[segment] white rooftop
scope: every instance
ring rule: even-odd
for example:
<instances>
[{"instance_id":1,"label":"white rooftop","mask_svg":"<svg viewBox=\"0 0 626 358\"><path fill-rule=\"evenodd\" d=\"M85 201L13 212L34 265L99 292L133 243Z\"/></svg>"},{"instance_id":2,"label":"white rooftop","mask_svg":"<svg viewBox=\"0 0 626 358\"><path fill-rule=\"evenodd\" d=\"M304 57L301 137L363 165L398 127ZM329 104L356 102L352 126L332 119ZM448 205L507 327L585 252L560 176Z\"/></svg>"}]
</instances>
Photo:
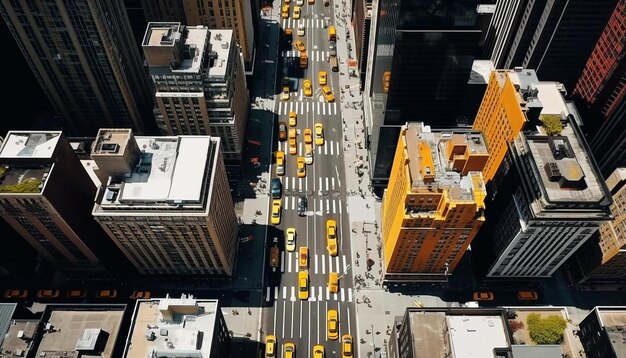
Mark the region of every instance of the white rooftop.
<instances>
[{"instance_id":1,"label":"white rooftop","mask_svg":"<svg viewBox=\"0 0 626 358\"><path fill-rule=\"evenodd\" d=\"M478 358L493 357L493 349L497 347L508 347L509 345L505 332L504 324L500 316L479 316L447 315L446 319L449 329L450 343L454 358Z\"/></svg>"},{"instance_id":2,"label":"white rooftop","mask_svg":"<svg viewBox=\"0 0 626 358\"><path fill-rule=\"evenodd\" d=\"M209 357L210 355L217 310L219 309L217 300L199 300L192 297L184 297L180 299L163 298L159 299L139 300L135 309L124 357L131 358L140 358L156 356L161 357L187 357L194 358Z\"/></svg>"},{"instance_id":3,"label":"white rooftop","mask_svg":"<svg viewBox=\"0 0 626 358\"><path fill-rule=\"evenodd\" d=\"M61 131L10 131L7 136L0 151L0 158L50 158L53 154L61 134Z\"/></svg>"},{"instance_id":4,"label":"white rooftop","mask_svg":"<svg viewBox=\"0 0 626 358\"><path fill-rule=\"evenodd\" d=\"M185 46L191 46L195 48L194 56L190 59L184 59L178 68L172 70L173 73L183 73L187 72L192 73L196 73L200 71L203 60L203 56L205 55L206 39L208 31L208 28L200 25L196 26L186 26L187 36L185 40Z\"/></svg>"},{"instance_id":5,"label":"white rooftop","mask_svg":"<svg viewBox=\"0 0 626 358\"><path fill-rule=\"evenodd\" d=\"M226 75L226 70L228 66L229 54L232 43L234 41L233 30L228 29L222 30L211 29L209 32L209 51L214 52L217 56L213 63L213 66L209 67L208 72L209 77L215 76L220 77Z\"/></svg>"}]
</instances>

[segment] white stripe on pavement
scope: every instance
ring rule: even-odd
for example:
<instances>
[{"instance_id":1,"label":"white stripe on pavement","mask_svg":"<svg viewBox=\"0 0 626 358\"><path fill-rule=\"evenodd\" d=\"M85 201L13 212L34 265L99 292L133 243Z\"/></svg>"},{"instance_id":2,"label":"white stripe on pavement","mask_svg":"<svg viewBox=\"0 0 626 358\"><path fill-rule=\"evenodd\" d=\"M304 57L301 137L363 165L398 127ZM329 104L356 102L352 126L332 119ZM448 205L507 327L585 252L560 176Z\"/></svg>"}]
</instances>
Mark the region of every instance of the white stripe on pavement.
<instances>
[{"instance_id":1,"label":"white stripe on pavement","mask_svg":"<svg viewBox=\"0 0 626 358\"><path fill-rule=\"evenodd\" d=\"M270 295L270 288L268 285L266 295L266 302L269 302L271 298Z\"/></svg>"},{"instance_id":2,"label":"white stripe on pavement","mask_svg":"<svg viewBox=\"0 0 626 358\"><path fill-rule=\"evenodd\" d=\"M340 292L341 294L341 301L345 301L345 292L344 288L341 288Z\"/></svg>"},{"instance_id":3,"label":"white stripe on pavement","mask_svg":"<svg viewBox=\"0 0 626 358\"><path fill-rule=\"evenodd\" d=\"M291 271L292 254L290 252L288 255L288 259L287 272L290 273Z\"/></svg>"},{"instance_id":4,"label":"white stripe on pavement","mask_svg":"<svg viewBox=\"0 0 626 358\"><path fill-rule=\"evenodd\" d=\"M318 254L315 254L314 269L315 267L314 272L316 274L318 274Z\"/></svg>"},{"instance_id":5,"label":"white stripe on pavement","mask_svg":"<svg viewBox=\"0 0 626 358\"><path fill-rule=\"evenodd\" d=\"M282 298L284 301L287 297L287 286L283 286L282 294Z\"/></svg>"},{"instance_id":6,"label":"white stripe on pavement","mask_svg":"<svg viewBox=\"0 0 626 358\"><path fill-rule=\"evenodd\" d=\"M348 288L348 302L352 302L352 288Z\"/></svg>"},{"instance_id":7,"label":"white stripe on pavement","mask_svg":"<svg viewBox=\"0 0 626 358\"><path fill-rule=\"evenodd\" d=\"M330 291L328 287L326 287L326 299L327 301L330 300Z\"/></svg>"},{"instance_id":8,"label":"white stripe on pavement","mask_svg":"<svg viewBox=\"0 0 626 358\"><path fill-rule=\"evenodd\" d=\"M322 293L323 289L322 287L318 287L318 300L321 301L322 301L323 297L322 298L323 293L323 291Z\"/></svg>"},{"instance_id":9,"label":"white stripe on pavement","mask_svg":"<svg viewBox=\"0 0 626 358\"><path fill-rule=\"evenodd\" d=\"M327 262L323 259L321 260L322 266L322 274L326 274L326 269L325 265L326 267L325 262Z\"/></svg>"},{"instance_id":10,"label":"white stripe on pavement","mask_svg":"<svg viewBox=\"0 0 626 358\"><path fill-rule=\"evenodd\" d=\"M346 256L344 255L342 255L343 261L343 272L346 273L348 268L347 266L349 265L347 265Z\"/></svg>"},{"instance_id":11,"label":"white stripe on pavement","mask_svg":"<svg viewBox=\"0 0 626 358\"><path fill-rule=\"evenodd\" d=\"M339 256L335 256L336 262L337 272L341 271L339 269L340 266L339 265L340 263Z\"/></svg>"},{"instance_id":12,"label":"white stripe on pavement","mask_svg":"<svg viewBox=\"0 0 626 358\"><path fill-rule=\"evenodd\" d=\"M328 190L329 188L329 179L327 176L325 179L325 190Z\"/></svg>"},{"instance_id":13,"label":"white stripe on pavement","mask_svg":"<svg viewBox=\"0 0 626 358\"><path fill-rule=\"evenodd\" d=\"M336 213L336 202L334 199L332 203L333 208L332 213Z\"/></svg>"},{"instance_id":14,"label":"white stripe on pavement","mask_svg":"<svg viewBox=\"0 0 626 358\"><path fill-rule=\"evenodd\" d=\"M291 288L291 296L290 300L293 301L295 301L296 297L295 296L295 288L293 285Z\"/></svg>"},{"instance_id":15,"label":"white stripe on pavement","mask_svg":"<svg viewBox=\"0 0 626 358\"><path fill-rule=\"evenodd\" d=\"M285 251L281 251L281 273L284 273L285 269Z\"/></svg>"}]
</instances>

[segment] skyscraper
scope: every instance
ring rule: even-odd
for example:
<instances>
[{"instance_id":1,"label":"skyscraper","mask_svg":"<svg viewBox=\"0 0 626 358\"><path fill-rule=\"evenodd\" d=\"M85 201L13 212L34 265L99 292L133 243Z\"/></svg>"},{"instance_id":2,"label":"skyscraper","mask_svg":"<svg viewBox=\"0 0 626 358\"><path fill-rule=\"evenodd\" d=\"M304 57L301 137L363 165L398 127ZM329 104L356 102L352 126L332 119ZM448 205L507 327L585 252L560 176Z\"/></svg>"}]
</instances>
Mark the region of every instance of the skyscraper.
<instances>
[{"instance_id":1,"label":"skyscraper","mask_svg":"<svg viewBox=\"0 0 626 358\"><path fill-rule=\"evenodd\" d=\"M422 120L437 127L456 126L458 113L481 37L477 7L479 0L435 1L409 1L382 0L373 2L373 16L370 37L365 89L365 121L367 129L370 167L372 171L372 186L381 188L387 185L401 125L409 121Z\"/></svg>"},{"instance_id":2,"label":"skyscraper","mask_svg":"<svg viewBox=\"0 0 626 358\"><path fill-rule=\"evenodd\" d=\"M474 246L472 253L486 256L473 260L488 263L487 276L494 278L536 278L549 277L578 249L596 232L601 224L612 219L610 210L611 198L578 125L580 118L573 104L565 100L563 84L552 82L532 81L529 75L526 82L519 87L518 106L526 108L524 126L511 143L507 143L508 151L495 175L502 178L502 185L497 185L494 200L488 203L486 214L488 226L485 234L481 233L482 245ZM505 140L513 132L501 126L501 133L486 134L487 143L490 150L493 136L504 136ZM495 115L485 120L486 128L492 128L490 121L502 121L502 116ZM506 107L514 107L512 102Z\"/></svg>"},{"instance_id":3,"label":"skyscraper","mask_svg":"<svg viewBox=\"0 0 626 358\"><path fill-rule=\"evenodd\" d=\"M600 226L599 234L596 239L589 240L567 263L567 272L572 283L583 284L609 284L626 283L626 168L619 168L606 179L607 185L612 194L613 200L611 211L615 216L615 220L604 223Z\"/></svg>"},{"instance_id":4,"label":"skyscraper","mask_svg":"<svg viewBox=\"0 0 626 358\"><path fill-rule=\"evenodd\" d=\"M254 33L252 7L250 0L236 0L232 1L218 0L182 0L184 10L186 17L186 24L190 26L203 25L211 29L231 29L235 32L235 37L241 49L247 70L251 69L252 65L254 50Z\"/></svg>"},{"instance_id":5,"label":"skyscraper","mask_svg":"<svg viewBox=\"0 0 626 358\"><path fill-rule=\"evenodd\" d=\"M151 114L152 104L149 80L143 67L139 51L136 46L122 0L100 1L92 0L23 2L2 0L0 4L0 12L46 95L63 121L65 131L72 135L93 135L101 126L119 126L132 128L142 134L155 131L154 119Z\"/></svg>"},{"instance_id":6,"label":"skyscraper","mask_svg":"<svg viewBox=\"0 0 626 358\"><path fill-rule=\"evenodd\" d=\"M588 60L572 95L581 111L585 113L585 131L589 135L591 148L605 177L609 176L618 166L626 165L626 153L620 148L624 148L624 131L619 129L624 127L624 108L626 100L626 25L626 1L620 0L617 5Z\"/></svg>"},{"instance_id":7,"label":"skyscraper","mask_svg":"<svg viewBox=\"0 0 626 358\"><path fill-rule=\"evenodd\" d=\"M87 277L105 272L101 257L110 256L113 247L90 213L96 192L96 188L73 151L63 133L59 131L10 131L0 150L0 216L7 222L47 261L55 268L72 276Z\"/></svg>"},{"instance_id":8,"label":"skyscraper","mask_svg":"<svg viewBox=\"0 0 626 358\"><path fill-rule=\"evenodd\" d=\"M372 8L373 0L355 0L353 8L352 18L354 25L355 47L356 58L358 62L360 79L360 90L363 91L365 84L365 77L367 72L367 68L369 49L369 40L372 22L373 9Z\"/></svg>"},{"instance_id":9,"label":"skyscraper","mask_svg":"<svg viewBox=\"0 0 626 358\"><path fill-rule=\"evenodd\" d=\"M454 131L433 131L422 123L408 123L401 131L388 187L384 196L382 211L382 232L384 264L384 280L388 282L417 281L446 281L448 275L452 273L484 221L484 200L486 193L481 172L489 157L481 132L458 129Z\"/></svg>"},{"instance_id":10,"label":"skyscraper","mask_svg":"<svg viewBox=\"0 0 626 358\"><path fill-rule=\"evenodd\" d=\"M101 129L92 146L91 155L102 175L109 178L98 193L92 212L96 220L141 274L152 275L162 274L177 275L233 275L238 245L238 226L220 149L219 138L197 135L192 136L134 137L130 129Z\"/></svg>"},{"instance_id":11,"label":"skyscraper","mask_svg":"<svg viewBox=\"0 0 626 358\"><path fill-rule=\"evenodd\" d=\"M569 91L573 90L574 85L581 73L587 59L606 24L608 19L616 4L616 0L553 0L541 1L514 0L510 1L499 1L487 38L484 56L493 61L496 68L511 68L519 66L527 68L534 68L542 80L561 81Z\"/></svg>"},{"instance_id":12,"label":"skyscraper","mask_svg":"<svg viewBox=\"0 0 626 358\"><path fill-rule=\"evenodd\" d=\"M241 161L246 127L249 99L241 57L232 30L210 30L203 26L183 26L179 23L170 23L159 22L148 24L142 45L152 80L156 89L155 100L155 113L158 125L162 133L167 135L208 134L221 138L222 152L226 164L238 165Z\"/></svg>"}]
</instances>

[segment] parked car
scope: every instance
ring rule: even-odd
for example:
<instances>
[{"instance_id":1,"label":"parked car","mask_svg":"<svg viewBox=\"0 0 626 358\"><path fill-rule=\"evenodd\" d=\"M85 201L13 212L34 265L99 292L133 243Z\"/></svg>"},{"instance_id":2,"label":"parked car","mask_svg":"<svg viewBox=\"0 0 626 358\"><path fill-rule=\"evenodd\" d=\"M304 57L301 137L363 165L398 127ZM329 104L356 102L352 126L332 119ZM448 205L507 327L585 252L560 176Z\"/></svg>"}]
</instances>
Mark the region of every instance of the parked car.
<instances>
[{"instance_id":1,"label":"parked car","mask_svg":"<svg viewBox=\"0 0 626 358\"><path fill-rule=\"evenodd\" d=\"M297 214L300 216L304 216L306 215L307 207L307 198L304 196L299 196L298 199Z\"/></svg>"},{"instance_id":2,"label":"parked car","mask_svg":"<svg viewBox=\"0 0 626 358\"><path fill-rule=\"evenodd\" d=\"M60 291L55 289L43 289L37 291L37 297L40 298L58 298L60 295Z\"/></svg>"},{"instance_id":3,"label":"parked car","mask_svg":"<svg viewBox=\"0 0 626 358\"><path fill-rule=\"evenodd\" d=\"M83 290L75 289L73 289L66 292L66 298L76 299L81 298L86 298L87 296L87 292Z\"/></svg>"},{"instance_id":4,"label":"parked car","mask_svg":"<svg viewBox=\"0 0 626 358\"><path fill-rule=\"evenodd\" d=\"M5 291L4 296L5 298L14 299L18 299L16 298L22 299L27 297L29 292L28 290L22 289L9 289Z\"/></svg>"},{"instance_id":5,"label":"parked car","mask_svg":"<svg viewBox=\"0 0 626 358\"><path fill-rule=\"evenodd\" d=\"M151 292L149 291L135 291L131 294L130 298L133 299L149 299L151 296Z\"/></svg>"},{"instance_id":6,"label":"parked car","mask_svg":"<svg viewBox=\"0 0 626 358\"><path fill-rule=\"evenodd\" d=\"M536 291L519 291L517 294L517 296L518 300L525 301L534 301L538 300L538 295Z\"/></svg>"},{"instance_id":7,"label":"parked car","mask_svg":"<svg viewBox=\"0 0 626 358\"><path fill-rule=\"evenodd\" d=\"M279 122L278 127L278 137L279 141L285 141L287 138L287 127L285 123L286 122Z\"/></svg>"},{"instance_id":8,"label":"parked car","mask_svg":"<svg viewBox=\"0 0 626 358\"><path fill-rule=\"evenodd\" d=\"M116 298L117 296L117 291L114 289L103 289L105 290L101 290L97 291L96 296L94 297L99 298L111 298L109 299Z\"/></svg>"},{"instance_id":9,"label":"parked car","mask_svg":"<svg viewBox=\"0 0 626 358\"><path fill-rule=\"evenodd\" d=\"M273 199L280 199L282 195L282 184L280 180L281 179L275 178L271 180L271 194Z\"/></svg>"},{"instance_id":10,"label":"parked car","mask_svg":"<svg viewBox=\"0 0 626 358\"><path fill-rule=\"evenodd\" d=\"M485 292L474 292L473 297L474 301L490 301L494 300L494 294L491 292L487 292L489 291Z\"/></svg>"}]
</instances>

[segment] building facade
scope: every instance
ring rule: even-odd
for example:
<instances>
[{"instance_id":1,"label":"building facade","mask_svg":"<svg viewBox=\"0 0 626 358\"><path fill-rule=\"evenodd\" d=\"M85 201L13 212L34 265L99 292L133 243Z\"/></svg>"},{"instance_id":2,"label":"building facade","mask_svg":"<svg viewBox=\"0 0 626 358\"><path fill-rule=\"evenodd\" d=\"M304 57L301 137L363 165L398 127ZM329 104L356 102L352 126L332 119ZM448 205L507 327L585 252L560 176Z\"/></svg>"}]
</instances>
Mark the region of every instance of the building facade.
<instances>
[{"instance_id":1,"label":"building facade","mask_svg":"<svg viewBox=\"0 0 626 358\"><path fill-rule=\"evenodd\" d=\"M606 183L612 195L613 201L611 211L615 217L614 221L603 223L600 227L597 240L589 240L567 263L567 273L572 283L577 284L622 284L626 282L626 168L619 168L607 178Z\"/></svg>"},{"instance_id":2,"label":"building facade","mask_svg":"<svg viewBox=\"0 0 626 358\"><path fill-rule=\"evenodd\" d=\"M626 307L618 306L597 306L579 323L579 336L587 357L592 358L616 358L623 357L626 350L624 339L623 327L626 325Z\"/></svg>"},{"instance_id":3,"label":"building facade","mask_svg":"<svg viewBox=\"0 0 626 358\"><path fill-rule=\"evenodd\" d=\"M401 281L445 281L455 268L484 221L484 200L486 193L481 172L489 157L482 135L478 132L468 131L432 131L421 123L409 123L401 130L389 184L383 199L382 220L384 267L384 280L388 282Z\"/></svg>"},{"instance_id":4,"label":"building facade","mask_svg":"<svg viewBox=\"0 0 626 358\"><path fill-rule=\"evenodd\" d=\"M0 216L9 224L36 250L39 255L56 269L73 276L84 276L97 275L104 272L104 265L99 257L109 255L111 251L102 251L106 246L106 237L89 213L96 193L96 188L73 151L63 133L59 131L10 131L0 150Z\"/></svg>"},{"instance_id":5,"label":"building facade","mask_svg":"<svg viewBox=\"0 0 626 358\"><path fill-rule=\"evenodd\" d=\"M0 12L35 76L56 112L62 119L65 132L69 135L92 135L102 126L118 126L132 128L140 133L155 133L154 119L151 114L152 102L150 83L143 67L140 54L136 46L128 18L122 0L102 1L92 0L33 2L2 0L0 4Z\"/></svg>"},{"instance_id":6,"label":"building facade","mask_svg":"<svg viewBox=\"0 0 626 358\"><path fill-rule=\"evenodd\" d=\"M473 124L473 129L482 132L489 148L490 156L483 171L483 177L486 183L493 180L508 151L508 144L512 142L523 128L526 122L526 114L528 110L524 97L530 84L538 81L534 70L518 70L496 70L491 73L487 88Z\"/></svg>"},{"instance_id":7,"label":"building facade","mask_svg":"<svg viewBox=\"0 0 626 358\"><path fill-rule=\"evenodd\" d=\"M368 49L364 99L365 122L367 130L370 167L372 171L372 186L383 189L387 184L401 126L416 119L431 118L429 124L439 127L456 126L458 113L481 38L481 32L477 7L480 1L413 1L377 0L372 3L373 18ZM420 117L416 117L417 110Z\"/></svg>"},{"instance_id":8,"label":"building facade","mask_svg":"<svg viewBox=\"0 0 626 358\"><path fill-rule=\"evenodd\" d=\"M186 19L186 24L190 26L202 25L212 29L231 29L234 31L236 40L240 47L247 70L250 70L253 65L254 45L254 33L252 7L252 3L248 0L225 1L223 0L182 0Z\"/></svg>"},{"instance_id":9,"label":"building facade","mask_svg":"<svg viewBox=\"0 0 626 358\"><path fill-rule=\"evenodd\" d=\"M150 75L156 89L155 100L155 114L161 133L168 135L209 135L221 138L223 156L227 165L237 165L241 162L246 127L249 99L242 62L234 38L232 30L209 30L203 26L185 27L178 23L165 23L160 22L148 24L143 43L143 49L150 71Z\"/></svg>"},{"instance_id":10,"label":"building facade","mask_svg":"<svg viewBox=\"0 0 626 358\"><path fill-rule=\"evenodd\" d=\"M146 27L149 22L178 22L185 23L185 15L182 4L182 0L124 0L125 7L138 48L141 49L141 46Z\"/></svg>"},{"instance_id":11,"label":"building facade","mask_svg":"<svg viewBox=\"0 0 626 358\"><path fill-rule=\"evenodd\" d=\"M493 278L519 278L532 279L549 277L596 232L601 224L612 219L609 207L611 198L577 123L580 119L572 103L565 101L563 87L561 83L536 81L527 86L523 97L527 109L524 128L508 146L508 152L496 175L502 178L486 216L490 224L486 247L493 255L492 260L480 260L491 263L486 276Z\"/></svg>"},{"instance_id":12,"label":"building facade","mask_svg":"<svg viewBox=\"0 0 626 358\"><path fill-rule=\"evenodd\" d=\"M238 226L224 166L220 151L220 138L204 136L133 137L132 131L124 129L101 129L92 147L91 155L102 175L109 178L99 191L92 212L96 220L142 275L219 275L232 276L234 272L238 242Z\"/></svg>"},{"instance_id":13,"label":"building facade","mask_svg":"<svg viewBox=\"0 0 626 358\"><path fill-rule=\"evenodd\" d=\"M492 23L492 34L488 43L494 43L491 57L496 67L509 69L519 66L535 69L542 80L559 81L563 83L568 91L572 91L577 80L608 19L616 4L616 0L556 0L540 1L517 0L513 1L500 1Z\"/></svg>"},{"instance_id":14,"label":"building facade","mask_svg":"<svg viewBox=\"0 0 626 358\"><path fill-rule=\"evenodd\" d=\"M367 71L367 61L369 50L369 39L371 28L373 10L372 6L373 0L355 0L353 8L352 18L354 26L355 46L356 46L355 51L359 68L360 90L363 91L365 87L365 78Z\"/></svg>"}]
</instances>

